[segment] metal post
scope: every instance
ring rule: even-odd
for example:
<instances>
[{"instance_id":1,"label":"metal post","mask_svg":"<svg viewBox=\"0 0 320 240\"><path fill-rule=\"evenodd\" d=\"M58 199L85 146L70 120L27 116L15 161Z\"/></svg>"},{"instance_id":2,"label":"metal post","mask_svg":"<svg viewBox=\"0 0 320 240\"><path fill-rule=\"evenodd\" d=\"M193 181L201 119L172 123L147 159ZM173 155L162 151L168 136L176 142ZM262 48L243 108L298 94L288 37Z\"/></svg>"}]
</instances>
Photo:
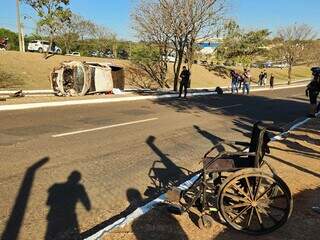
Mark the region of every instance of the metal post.
<instances>
[{"instance_id":1,"label":"metal post","mask_svg":"<svg viewBox=\"0 0 320 240\"><path fill-rule=\"evenodd\" d=\"M19 44L19 49L21 53L23 51L22 44L22 39L21 26L20 11L20 5L19 0L16 0L16 9L17 25L18 30Z\"/></svg>"}]
</instances>

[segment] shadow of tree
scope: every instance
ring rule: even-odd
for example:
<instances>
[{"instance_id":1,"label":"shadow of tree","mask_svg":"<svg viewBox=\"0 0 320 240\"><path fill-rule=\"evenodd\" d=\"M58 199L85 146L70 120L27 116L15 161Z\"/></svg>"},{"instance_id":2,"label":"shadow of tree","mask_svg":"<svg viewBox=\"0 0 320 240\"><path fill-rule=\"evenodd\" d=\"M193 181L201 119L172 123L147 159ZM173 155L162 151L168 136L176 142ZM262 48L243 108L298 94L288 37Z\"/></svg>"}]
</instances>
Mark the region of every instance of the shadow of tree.
<instances>
[{"instance_id":1,"label":"shadow of tree","mask_svg":"<svg viewBox=\"0 0 320 240\"><path fill-rule=\"evenodd\" d=\"M181 101L173 99L167 100L158 100L154 103L171 108L178 112L182 112L192 114L196 113L199 111L204 111L210 113L221 114L227 116L235 116L240 119L242 119L242 122L252 123L259 120L272 121L280 125L284 125L308 113L308 102L299 102L288 99L271 98L261 95L236 95L226 94L224 95L215 95L204 97L193 97L188 99L188 101ZM290 114L286 111L284 109L290 110Z\"/></svg>"},{"instance_id":2,"label":"shadow of tree","mask_svg":"<svg viewBox=\"0 0 320 240\"><path fill-rule=\"evenodd\" d=\"M1 237L1 240L14 240L19 238L19 234L20 230L24 217L30 195L36 172L44 165L49 161L48 156L38 161L28 168L25 174L23 179L13 207L10 216L8 220L4 231Z\"/></svg>"}]
</instances>

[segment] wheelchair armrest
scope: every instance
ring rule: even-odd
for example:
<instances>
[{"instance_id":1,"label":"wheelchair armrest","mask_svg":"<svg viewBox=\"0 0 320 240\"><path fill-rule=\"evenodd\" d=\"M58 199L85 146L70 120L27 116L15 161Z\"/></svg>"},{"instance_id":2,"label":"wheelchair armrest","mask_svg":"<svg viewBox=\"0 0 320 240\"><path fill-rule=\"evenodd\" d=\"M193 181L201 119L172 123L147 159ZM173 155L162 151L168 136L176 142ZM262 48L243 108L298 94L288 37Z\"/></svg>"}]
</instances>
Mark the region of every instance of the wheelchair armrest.
<instances>
[{"instance_id":1,"label":"wheelchair armrest","mask_svg":"<svg viewBox=\"0 0 320 240\"><path fill-rule=\"evenodd\" d=\"M232 156L256 156L256 153L254 152L232 152L224 151L226 152L222 152L222 157L223 155Z\"/></svg>"},{"instance_id":2,"label":"wheelchair armrest","mask_svg":"<svg viewBox=\"0 0 320 240\"><path fill-rule=\"evenodd\" d=\"M236 146L236 145L248 147L250 146L250 143L246 142L237 141L221 140L221 141L214 145L204 156L204 158L205 158L215 149L219 146L223 145L224 144L231 146Z\"/></svg>"}]
</instances>

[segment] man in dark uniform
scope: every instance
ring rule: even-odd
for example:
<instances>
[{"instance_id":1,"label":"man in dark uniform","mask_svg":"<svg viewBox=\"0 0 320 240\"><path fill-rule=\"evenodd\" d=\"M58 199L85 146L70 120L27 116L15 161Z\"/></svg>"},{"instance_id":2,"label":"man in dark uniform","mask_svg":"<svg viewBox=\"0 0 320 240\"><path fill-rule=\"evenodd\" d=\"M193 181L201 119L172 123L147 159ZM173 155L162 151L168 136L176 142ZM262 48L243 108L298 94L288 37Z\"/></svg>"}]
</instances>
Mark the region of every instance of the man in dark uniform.
<instances>
[{"instance_id":1,"label":"man in dark uniform","mask_svg":"<svg viewBox=\"0 0 320 240\"><path fill-rule=\"evenodd\" d=\"M310 101L310 113L307 115L310 117L315 117L316 112L320 110L319 109L320 104L317 108L317 98L320 92L320 67L316 67L311 69L313 76L314 77L307 87L306 91L306 95L309 97Z\"/></svg>"},{"instance_id":2,"label":"man in dark uniform","mask_svg":"<svg viewBox=\"0 0 320 240\"><path fill-rule=\"evenodd\" d=\"M189 70L187 70L186 66L183 66L183 69L180 75L181 80L180 83L179 94L179 98L181 97L183 89L184 89L184 98L186 98L187 94L187 90L189 83L190 79L190 75L191 75Z\"/></svg>"}]
</instances>

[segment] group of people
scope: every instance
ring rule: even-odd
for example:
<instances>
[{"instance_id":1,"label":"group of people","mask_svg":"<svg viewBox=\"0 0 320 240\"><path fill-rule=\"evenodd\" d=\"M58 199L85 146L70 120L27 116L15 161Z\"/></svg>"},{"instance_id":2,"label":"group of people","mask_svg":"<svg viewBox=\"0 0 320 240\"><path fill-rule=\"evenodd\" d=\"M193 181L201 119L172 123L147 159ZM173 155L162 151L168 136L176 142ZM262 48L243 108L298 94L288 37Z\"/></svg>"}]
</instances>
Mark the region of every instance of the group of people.
<instances>
[{"instance_id":1,"label":"group of people","mask_svg":"<svg viewBox=\"0 0 320 240\"><path fill-rule=\"evenodd\" d=\"M231 89L232 93L238 92L240 88L241 89L242 87L243 94L249 94L250 92L251 75L250 70L246 69L244 69L244 71L242 74L238 73L234 70L232 70L230 71L231 83Z\"/></svg>"},{"instance_id":2,"label":"group of people","mask_svg":"<svg viewBox=\"0 0 320 240\"><path fill-rule=\"evenodd\" d=\"M265 86L267 85L268 75L267 71L265 70L263 71L261 71L260 75L259 73L259 78L258 85L261 86ZM270 88L273 88L274 86L274 76L272 73L269 80Z\"/></svg>"},{"instance_id":3,"label":"group of people","mask_svg":"<svg viewBox=\"0 0 320 240\"><path fill-rule=\"evenodd\" d=\"M243 94L247 93L248 95L250 91L251 75L250 70L244 69L244 70L243 74L238 73L234 70L230 70L231 84L231 89L232 93L238 92L242 87ZM268 75L266 71L262 71L259 76L259 80L258 85L261 86L266 86L267 84ZM274 82L275 78L273 74L271 74L269 80L270 88L274 88Z\"/></svg>"}]
</instances>

